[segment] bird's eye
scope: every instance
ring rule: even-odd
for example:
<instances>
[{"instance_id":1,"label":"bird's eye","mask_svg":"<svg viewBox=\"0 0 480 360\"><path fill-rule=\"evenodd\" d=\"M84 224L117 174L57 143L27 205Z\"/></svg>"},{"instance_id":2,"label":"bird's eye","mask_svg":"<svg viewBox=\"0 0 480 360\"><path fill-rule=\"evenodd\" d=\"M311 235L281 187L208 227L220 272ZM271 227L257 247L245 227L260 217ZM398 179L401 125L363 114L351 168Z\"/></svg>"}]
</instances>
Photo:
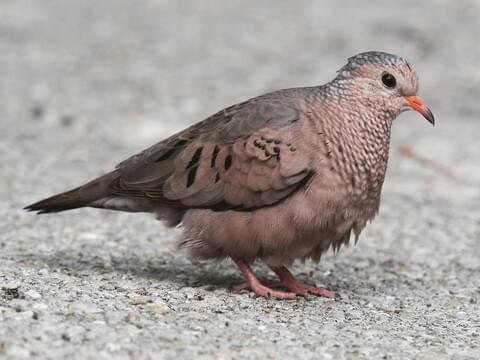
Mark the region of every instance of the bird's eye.
<instances>
[{"instance_id":1,"label":"bird's eye","mask_svg":"<svg viewBox=\"0 0 480 360\"><path fill-rule=\"evenodd\" d=\"M391 89L395 88L396 84L396 80L394 76L391 74L387 72L385 72L382 76L382 81L385 86L390 89Z\"/></svg>"}]
</instances>

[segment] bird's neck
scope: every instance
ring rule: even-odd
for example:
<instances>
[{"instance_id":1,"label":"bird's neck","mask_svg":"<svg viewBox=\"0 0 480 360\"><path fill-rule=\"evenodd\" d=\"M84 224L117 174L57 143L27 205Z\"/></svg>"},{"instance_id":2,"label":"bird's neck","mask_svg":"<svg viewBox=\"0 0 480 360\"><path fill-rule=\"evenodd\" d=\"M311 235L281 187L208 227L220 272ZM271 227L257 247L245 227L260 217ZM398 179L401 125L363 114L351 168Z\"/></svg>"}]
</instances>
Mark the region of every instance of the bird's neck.
<instances>
[{"instance_id":1,"label":"bird's neck","mask_svg":"<svg viewBox=\"0 0 480 360\"><path fill-rule=\"evenodd\" d=\"M343 123L341 130L344 135L346 151L355 161L357 168L368 174L370 179L378 190L380 190L386 170L388 160L389 152L391 129L393 118L388 112L380 111L375 111L366 107L358 106L356 118Z\"/></svg>"},{"instance_id":2,"label":"bird's neck","mask_svg":"<svg viewBox=\"0 0 480 360\"><path fill-rule=\"evenodd\" d=\"M329 119L329 121L320 120L317 124L320 133L324 135L324 140L327 155L332 160L335 171L339 173L343 179L354 188L360 189L379 194L382 186L387 166L389 152L390 136L392 123L397 114L392 114L388 109L353 98L345 92L339 96L325 96L324 109L325 114L321 114L322 117Z\"/></svg>"}]
</instances>

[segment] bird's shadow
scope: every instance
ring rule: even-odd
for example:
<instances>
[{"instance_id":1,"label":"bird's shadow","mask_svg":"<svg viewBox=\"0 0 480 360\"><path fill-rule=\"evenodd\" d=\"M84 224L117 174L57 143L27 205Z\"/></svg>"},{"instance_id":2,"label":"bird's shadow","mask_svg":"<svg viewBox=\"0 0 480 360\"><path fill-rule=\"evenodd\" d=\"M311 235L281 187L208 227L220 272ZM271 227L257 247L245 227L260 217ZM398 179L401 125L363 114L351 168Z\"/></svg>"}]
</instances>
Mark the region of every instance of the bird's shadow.
<instances>
[{"instance_id":1,"label":"bird's shadow","mask_svg":"<svg viewBox=\"0 0 480 360\"><path fill-rule=\"evenodd\" d=\"M144 253L136 254L123 254L119 256L100 256L95 254L96 249L83 247L82 251L74 250L59 250L49 254L33 253L19 255L16 262L40 269L45 267L54 272L58 272L73 276L79 276L98 275L112 273L122 273L135 277L159 281L167 281L179 287L193 286L197 287L204 286L215 288L227 287L231 285L242 281L240 273L236 273L236 268L224 261L205 262L191 261L182 254L157 257Z\"/></svg>"},{"instance_id":2,"label":"bird's shadow","mask_svg":"<svg viewBox=\"0 0 480 360\"><path fill-rule=\"evenodd\" d=\"M75 277L84 277L115 273L160 282L167 282L172 286L179 289L185 287L201 287L208 291L228 288L243 281L241 274L236 268L231 261L196 262L184 256L186 254L164 254L160 256L146 253L124 254L120 256L106 256L97 255L98 248L86 245L82 247L81 252L77 249L67 250L58 250L49 254L24 254L19 257L19 262L39 269L47 267L51 272L58 272ZM316 264L312 270L304 272L304 266L300 265L296 268L296 274L299 279L308 283L312 283L312 277L322 282L322 286L343 292L355 292L358 288L358 279L354 282L345 281L345 271L335 271L327 277L320 275L322 271ZM276 279L265 265L255 265L255 270L260 279ZM312 266L306 267L312 269Z\"/></svg>"}]
</instances>

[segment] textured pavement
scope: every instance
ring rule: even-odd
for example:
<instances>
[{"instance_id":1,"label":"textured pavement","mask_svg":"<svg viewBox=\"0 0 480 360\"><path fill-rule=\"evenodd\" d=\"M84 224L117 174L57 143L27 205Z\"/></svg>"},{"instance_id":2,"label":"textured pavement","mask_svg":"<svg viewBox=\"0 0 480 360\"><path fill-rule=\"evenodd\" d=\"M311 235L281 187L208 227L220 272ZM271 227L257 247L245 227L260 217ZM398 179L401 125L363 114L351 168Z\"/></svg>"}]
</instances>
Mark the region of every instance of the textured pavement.
<instances>
[{"instance_id":1,"label":"textured pavement","mask_svg":"<svg viewBox=\"0 0 480 360\"><path fill-rule=\"evenodd\" d=\"M0 4L0 271L0 358L192 359L480 359L480 90L479 3L474 1L397 2L371 1L202 1L52 0L46 1L2 0ZM36 216L20 209L28 203L79 184L106 171L131 154L228 105L273 89L320 84L330 80L349 55L368 50L383 50L403 55L414 64L421 78L421 94L437 117L435 129L416 113L404 113L394 124L390 162L379 216L362 235L358 244L324 256L320 264L295 263L293 273L340 292L341 302L315 298L285 302L252 298L248 293L232 294L227 286L242 279L231 262L194 264L174 246L178 230L165 229L150 216L85 209L49 216ZM260 276L273 277L264 266L257 266Z\"/></svg>"}]
</instances>

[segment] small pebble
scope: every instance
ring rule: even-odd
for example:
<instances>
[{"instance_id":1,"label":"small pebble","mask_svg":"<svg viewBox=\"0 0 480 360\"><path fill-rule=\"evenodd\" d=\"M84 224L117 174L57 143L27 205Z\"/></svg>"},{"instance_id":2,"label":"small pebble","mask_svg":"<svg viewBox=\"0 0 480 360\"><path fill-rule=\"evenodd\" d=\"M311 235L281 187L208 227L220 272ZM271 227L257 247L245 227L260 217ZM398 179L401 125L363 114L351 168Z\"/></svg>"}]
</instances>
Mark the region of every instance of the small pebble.
<instances>
[{"instance_id":1,"label":"small pebble","mask_svg":"<svg viewBox=\"0 0 480 360\"><path fill-rule=\"evenodd\" d=\"M30 298L34 300L37 300L42 298L42 295L36 291L32 289L30 290L28 290L25 294L27 298Z\"/></svg>"},{"instance_id":2,"label":"small pebble","mask_svg":"<svg viewBox=\"0 0 480 360\"><path fill-rule=\"evenodd\" d=\"M38 272L38 274L44 276L49 274L49 270L46 268L42 268L44 269L40 269Z\"/></svg>"},{"instance_id":3,"label":"small pebble","mask_svg":"<svg viewBox=\"0 0 480 360\"><path fill-rule=\"evenodd\" d=\"M15 345L14 345L10 347L8 347L6 352L10 357L12 359L25 359L30 358L31 355L29 350L26 349Z\"/></svg>"},{"instance_id":4,"label":"small pebble","mask_svg":"<svg viewBox=\"0 0 480 360\"><path fill-rule=\"evenodd\" d=\"M46 310L48 309L48 305L44 303L36 303L32 305L32 307L34 310L38 310L41 311Z\"/></svg>"},{"instance_id":5,"label":"small pebble","mask_svg":"<svg viewBox=\"0 0 480 360\"><path fill-rule=\"evenodd\" d=\"M146 309L151 312L153 313L160 314L165 314L171 311L171 309L165 303L161 302L153 302L155 303L150 303L146 305Z\"/></svg>"},{"instance_id":6,"label":"small pebble","mask_svg":"<svg viewBox=\"0 0 480 360\"><path fill-rule=\"evenodd\" d=\"M139 316L136 314L132 312L129 312L126 317L127 322L131 323L135 323L135 322L139 321Z\"/></svg>"},{"instance_id":7,"label":"small pebble","mask_svg":"<svg viewBox=\"0 0 480 360\"><path fill-rule=\"evenodd\" d=\"M31 110L30 111L33 118L37 119L42 118L45 112L43 106L39 104L32 106Z\"/></svg>"}]
</instances>

